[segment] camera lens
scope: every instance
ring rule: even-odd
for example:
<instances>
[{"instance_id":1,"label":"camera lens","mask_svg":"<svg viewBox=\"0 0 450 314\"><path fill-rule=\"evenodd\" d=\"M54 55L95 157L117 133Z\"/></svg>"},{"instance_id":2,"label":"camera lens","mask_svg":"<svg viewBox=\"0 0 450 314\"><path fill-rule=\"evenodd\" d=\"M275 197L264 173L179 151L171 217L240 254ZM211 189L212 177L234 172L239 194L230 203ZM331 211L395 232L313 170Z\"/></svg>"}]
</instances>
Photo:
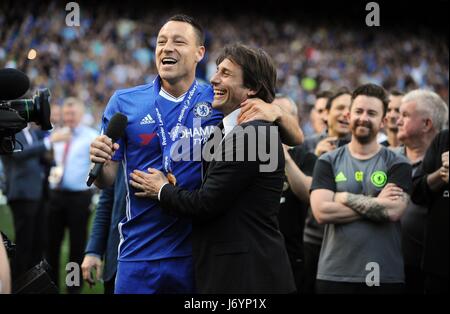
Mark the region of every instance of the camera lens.
<instances>
[{"instance_id":1,"label":"camera lens","mask_svg":"<svg viewBox=\"0 0 450 314\"><path fill-rule=\"evenodd\" d=\"M47 88L38 90L35 96L31 99L25 99L13 100L9 102L10 106L18 112L20 116L28 122L34 122L39 125L40 125L43 130L50 130L52 127L50 120L50 106L49 102L50 94L49 90Z\"/></svg>"}]
</instances>

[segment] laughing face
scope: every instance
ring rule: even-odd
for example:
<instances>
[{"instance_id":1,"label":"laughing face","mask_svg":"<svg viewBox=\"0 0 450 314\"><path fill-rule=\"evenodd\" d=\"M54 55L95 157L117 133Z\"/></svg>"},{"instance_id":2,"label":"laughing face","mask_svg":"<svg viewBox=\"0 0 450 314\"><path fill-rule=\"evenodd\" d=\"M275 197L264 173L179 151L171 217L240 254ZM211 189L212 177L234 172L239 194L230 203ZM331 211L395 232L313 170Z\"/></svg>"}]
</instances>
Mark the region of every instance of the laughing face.
<instances>
[{"instance_id":1,"label":"laughing face","mask_svg":"<svg viewBox=\"0 0 450 314\"><path fill-rule=\"evenodd\" d=\"M349 109L351 102L351 95L347 94L344 94L339 96L332 101L330 109L328 113L328 119L329 135L332 136L342 137L346 135L350 132L348 117Z\"/></svg>"},{"instance_id":2,"label":"laughing face","mask_svg":"<svg viewBox=\"0 0 450 314\"><path fill-rule=\"evenodd\" d=\"M212 105L214 108L222 112L226 115L238 108L241 103L247 99L249 95L255 94L253 91L243 86L243 73L241 67L229 59L225 58L218 66L216 72L211 79L211 84L213 85L214 93L214 99Z\"/></svg>"},{"instance_id":3,"label":"laughing face","mask_svg":"<svg viewBox=\"0 0 450 314\"><path fill-rule=\"evenodd\" d=\"M168 21L161 29L157 38L157 44L155 53L156 57L156 65L158 73L163 81L167 81L171 84L175 84L183 80L187 80L189 84L194 78L196 65L203 57L205 49L203 46L199 45L199 41L192 25L186 22L172 21Z\"/></svg>"}]
</instances>

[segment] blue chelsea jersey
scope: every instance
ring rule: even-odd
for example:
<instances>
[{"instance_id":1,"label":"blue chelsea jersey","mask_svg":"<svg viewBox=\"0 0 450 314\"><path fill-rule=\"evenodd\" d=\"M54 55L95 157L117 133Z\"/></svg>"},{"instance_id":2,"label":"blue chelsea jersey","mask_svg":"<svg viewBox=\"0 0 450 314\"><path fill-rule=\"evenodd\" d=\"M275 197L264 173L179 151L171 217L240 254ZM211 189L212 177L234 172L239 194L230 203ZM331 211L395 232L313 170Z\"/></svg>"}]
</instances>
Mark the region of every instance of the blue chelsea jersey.
<instances>
[{"instance_id":1,"label":"blue chelsea jersey","mask_svg":"<svg viewBox=\"0 0 450 314\"><path fill-rule=\"evenodd\" d=\"M216 125L220 122L223 117L221 113L212 109L211 104L213 97L213 92L210 85L200 83L195 87L195 82L188 93L192 93L190 105L183 116L181 113L187 96L176 100L161 96L158 76L153 83L116 91L111 98L105 110L101 128L105 130L111 117L118 112L127 116L128 120L124 138L118 141L120 148L115 153L112 160L123 162L126 174L127 200L126 216L119 225L121 240L119 246L119 261L145 261L176 257L189 256L192 252L190 240L191 226L191 220L167 215L160 207L158 201L147 198L139 198L133 194L137 191L129 185L130 173L136 169L147 172L147 168L154 168L164 172L163 159L163 154L172 144L168 139L178 121L183 120L178 130L178 139L188 141L193 151L204 144ZM197 158L195 162L191 159L185 160L179 158L171 162L171 170L177 180L177 185L188 190L194 190L199 188L201 183L201 161ZM166 131L165 137L159 128L162 123Z\"/></svg>"}]
</instances>

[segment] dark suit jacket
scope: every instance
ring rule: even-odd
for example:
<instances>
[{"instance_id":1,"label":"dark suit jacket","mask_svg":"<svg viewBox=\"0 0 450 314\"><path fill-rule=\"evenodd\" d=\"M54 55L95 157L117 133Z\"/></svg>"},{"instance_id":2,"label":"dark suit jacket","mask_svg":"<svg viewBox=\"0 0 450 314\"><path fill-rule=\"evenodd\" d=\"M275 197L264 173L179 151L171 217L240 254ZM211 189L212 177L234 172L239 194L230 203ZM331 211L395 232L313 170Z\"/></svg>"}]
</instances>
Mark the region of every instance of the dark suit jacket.
<instances>
[{"instance_id":1,"label":"dark suit jacket","mask_svg":"<svg viewBox=\"0 0 450 314\"><path fill-rule=\"evenodd\" d=\"M125 198L126 194L126 189L122 164L120 165L114 185L103 190L101 192L88 244L85 251L86 254L94 254L104 258L104 263L103 280L108 281L114 278L117 268L118 247L120 238L118 228L118 224L125 216L126 202Z\"/></svg>"},{"instance_id":2,"label":"dark suit jacket","mask_svg":"<svg viewBox=\"0 0 450 314\"><path fill-rule=\"evenodd\" d=\"M43 192L43 185L44 171L40 162L41 157L45 153L46 149L44 142L38 139L34 130L30 130L34 142L30 145L28 144L23 131L16 134L16 141L19 141L23 146L23 150L20 152L14 153L10 155L3 155L2 158L6 181L6 195L9 201L16 200L25 200L38 201L42 198ZM20 148L18 144L16 148Z\"/></svg>"},{"instance_id":3,"label":"dark suit jacket","mask_svg":"<svg viewBox=\"0 0 450 314\"><path fill-rule=\"evenodd\" d=\"M278 161L275 165L275 172L261 172L260 167L263 163L259 158L255 161L251 161L249 154L245 154L244 161L217 161L218 157L230 156L238 151L237 144L232 142L233 136L228 133L221 145L222 149L214 153L215 160L211 161L207 167L201 189L194 191L187 191L171 185L165 185L162 190L160 199L162 207L170 212L193 218L192 244L195 269L196 286L199 293L289 293L296 290L282 235L279 230L277 217L284 173L284 155L277 130L274 130L275 137L269 138L269 124L260 120L241 125L248 132L254 131L261 137L257 146L254 140L248 142L249 136L241 130L236 132L236 139L245 140L244 149L255 152L257 157L258 148L264 143ZM271 140L274 147L269 145ZM266 130L266 136L262 135Z\"/></svg>"}]
</instances>

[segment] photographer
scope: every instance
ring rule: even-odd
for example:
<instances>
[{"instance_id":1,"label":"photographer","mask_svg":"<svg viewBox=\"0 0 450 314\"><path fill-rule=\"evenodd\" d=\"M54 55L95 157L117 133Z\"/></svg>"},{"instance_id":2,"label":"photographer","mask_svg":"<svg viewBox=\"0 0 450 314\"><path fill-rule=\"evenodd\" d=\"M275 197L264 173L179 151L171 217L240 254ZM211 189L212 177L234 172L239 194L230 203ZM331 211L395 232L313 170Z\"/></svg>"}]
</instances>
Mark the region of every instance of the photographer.
<instances>
[{"instance_id":1,"label":"photographer","mask_svg":"<svg viewBox=\"0 0 450 314\"><path fill-rule=\"evenodd\" d=\"M43 180L44 172L40 162L41 157L52 148L52 143L68 140L71 134L59 132L51 133L53 134L49 137L39 141L35 131L28 126L17 134L15 139L23 145L22 151L9 155L3 155L2 159L4 166L6 185L5 193L7 197L9 206L13 215L15 235L15 241L17 245L17 252L12 264L13 279L15 279L39 262L42 258L43 252L39 252L33 248L42 247L39 242L41 240L38 219L40 215L40 204L43 193Z\"/></svg>"},{"instance_id":2,"label":"photographer","mask_svg":"<svg viewBox=\"0 0 450 314\"><path fill-rule=\"evenodd\" d=\"M9 263L5 247L4 247L2 235L0 233L0 294L9 294L11 289L11 283L10 274Z\"/></svg>"}]
</instances>

